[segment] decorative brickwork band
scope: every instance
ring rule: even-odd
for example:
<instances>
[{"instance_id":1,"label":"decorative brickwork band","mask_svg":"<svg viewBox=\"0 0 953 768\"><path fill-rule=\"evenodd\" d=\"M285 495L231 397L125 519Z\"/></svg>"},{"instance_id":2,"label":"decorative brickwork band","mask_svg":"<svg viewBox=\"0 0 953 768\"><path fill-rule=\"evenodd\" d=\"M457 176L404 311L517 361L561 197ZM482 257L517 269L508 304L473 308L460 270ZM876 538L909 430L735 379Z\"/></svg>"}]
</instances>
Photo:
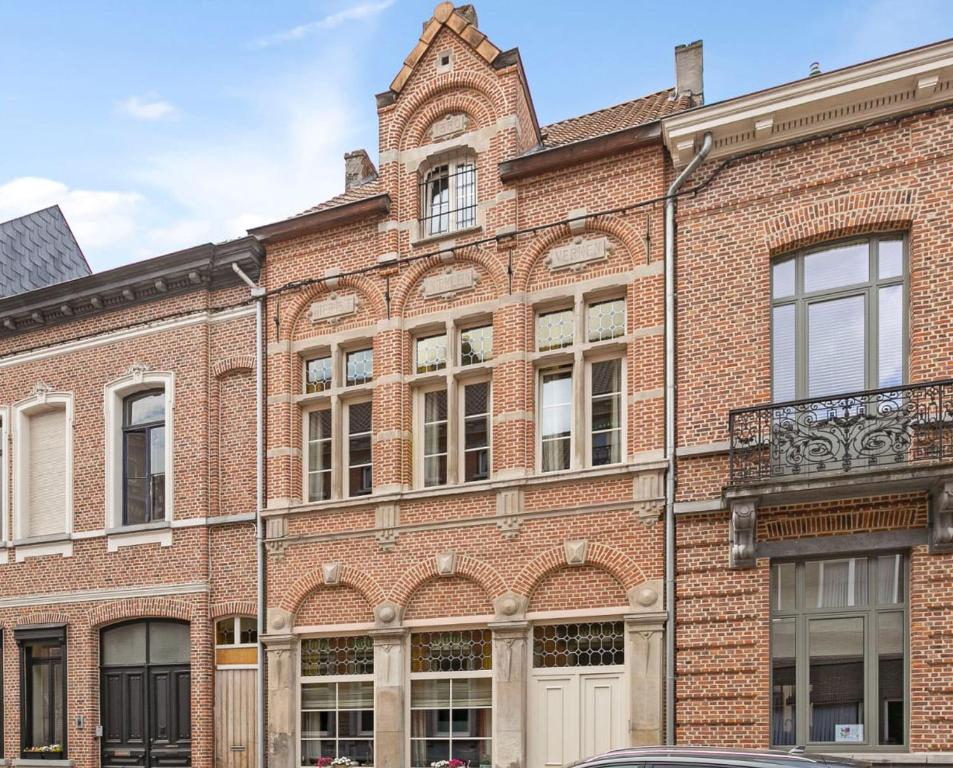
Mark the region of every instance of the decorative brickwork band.
<instances>
[{"instance_id":1,"label":"decorative brickwork band","mask_svg":"<svg viewBox=\"0 0 953 768\"><path fill-rule=\"evenodd\" d=\"M211 367L211 371L213 378L219 378L230 372L237 371L247 371L254 370L255 362L255 357L252 355L241 355L226 358L215 363Z\"/></svg>"},{"instance_id":2,"label":"decorative brickwork band","mask_svg":"<svg viewBox=\"0 0 953 768\"><path fill-rule=\"evenodd\" d=\"M209 616L213 620L230 616L257 616L257 607L255 602L250 600L231 600L214 603L209 610Z\"/></svg>"},{"instance_id":3,"label":"decorative brickwork band","mask_svg":"<svg viewBox=\"0 0 953 768\"><path fill-rule=\"evenodd\" d=\"M122 621L147 617L163 618L191 622L196 618L193 604L166 598L144 598L110 602L99 606L89 612L89 625L93 629Z\"/></svg>"}]
</instances>

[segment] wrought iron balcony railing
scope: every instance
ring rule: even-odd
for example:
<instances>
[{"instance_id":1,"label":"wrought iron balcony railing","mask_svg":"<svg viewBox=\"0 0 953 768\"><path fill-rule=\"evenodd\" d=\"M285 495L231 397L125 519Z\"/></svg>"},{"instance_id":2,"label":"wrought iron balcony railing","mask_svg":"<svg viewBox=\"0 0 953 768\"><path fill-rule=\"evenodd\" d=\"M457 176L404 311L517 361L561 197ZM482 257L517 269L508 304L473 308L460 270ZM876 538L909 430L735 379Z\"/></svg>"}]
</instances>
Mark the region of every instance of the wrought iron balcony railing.
<instances>
[{"instance_id":1,"label":"wrought iron balcony railing","mask_svg":"<svg viewBox=\"0 0 953 768\"><path fill-rule=\"evenodd\" d=\"M729 413L730 453L730 484L734 487L749 485L767 480L809 476L821 473L847 473L897 465L908 465L953 459L953 379L933 382L858 392L838 396L777 403L734 410Z\"/></svg>"}]
</instances>

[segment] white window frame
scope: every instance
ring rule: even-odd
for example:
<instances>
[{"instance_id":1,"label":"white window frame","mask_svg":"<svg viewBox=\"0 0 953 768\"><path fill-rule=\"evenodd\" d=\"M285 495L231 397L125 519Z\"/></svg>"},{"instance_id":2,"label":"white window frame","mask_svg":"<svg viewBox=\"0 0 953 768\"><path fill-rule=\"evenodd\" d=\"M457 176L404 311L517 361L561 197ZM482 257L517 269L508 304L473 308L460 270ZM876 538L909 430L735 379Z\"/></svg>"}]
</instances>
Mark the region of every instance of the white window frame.
<instances>
[{"instance_id":1,"label":"white window frame","mask_svg":"<svg viewBox=\"0 0 953 768\"><path fill-rule=\"evenodd\" d=\"M123 525L123 425L124 399L130 395L153 389L163 389L165 403L165 511L164 520L147 523L146 527L160 527L169 525L174 519L174 434L175 374L168 371L150 371L135 365L127 374L105 385L104 392L105 441L105 528L109 530L139 527Z\"/></svg>"},{"instance_id":2,"label":"white window frame","mask_svg":"<svg viewBox=\"0 0 953 768\"><path fill-rule=\"evenodd\" d=\"M493 462L493 394L492 376L488 373L465 378L458 382L459 392L457 408L458 432L460 438L456 441L457 449L458 482L464 485L487 481L492 478ZM488 465L488 477L484 480L477 480L467 481L465 476L466 470L466 406L465 391L466 387L485 382L488 386L487 413L488 435L487 445Z\"/></svg>"},{"instance_id":3,"label":"white window frame","mask_svg":"<svg viewBox=\"0 0 953 768\"><path fill-rule=\"evenodd\" d=\"M343 457L342 466L342 498L366 498L372 496L375 481L373 469L374 439L374 428L373 405L372 400L368 398L355 398L344 403L342 423L342 453ZM370 494L351 495L350 482L350 441L351 437L350 430L350 413L351 407L365 403L371 404L371 427L370 431L371 445L371 457L372 479L371 490Z\"/></svg>"},{"instance_id":4,"label":"white window frame","mask_svg":"<svg viewBox=\"0 0 953 768\"><path fill-rule=\"evenodd\" d=\"M303 737L302 717L304 710L302 706L303 685L308 684L332 684L355 682L372 682L374 686L374 704L373 709L375 726L371 741L376 763L377 736L376 685L375 673L344 675L327 675L303 676L301 669L301 663L300 642L317 637L344 637L349 636L345 633L340 635L307 635L299 638L298 651L294 673L297 680L297 695L295 701L295 709L297 726L296 751L297 766L301 766ZM336 736L334 741L341 741ZM335 715L339 711L336 706ZM376 665L376 651L375 653L375 667ZM370 766L365 768L374 768Z\"/></svg>"},{"instance_id":5,"label":"white window frame","mask_svg":"<svg viewBox=\"0 0 953 768\"><path fill-rule=\"evenodd\" d=\"M356 329L354 333L328 343L310 343L297 351L300 376L300 389L295 401L299 402L300 422L300 493L304 504L325 504L331 501L349 498L348 481L348 440L346 411L350 404L366 401L373 402L373 393L377 372L373 369L371 379L365 383L347 384L347 356L351 353L370 349L374 355L373 339L368 337L368 330ZM309 440L309 415L312 411L329 409L331 413L331 494L329 500L309 500L308 476L309 472L308 444ZM321 391L308 393L307 388L307 367L309 361L323 357L331 357L331 386ZM372 428L372 457L373 453L373 432Z\"/></svg>"},{"instance_id":6,"label":"white window frame","mask_svg":"<svg viewBox=\"0 0 953 768\"><path fill-rule=\"evenodd\" d=\"M413 412L412 417L413 445L412 472L414 489L430 490L489 481L493 474L493 394L492 371L495 359L492 350L489 360L463 366L461 358L462 333L470 328L493 327L492 318L487 316L471 317L459 320L449 320L439 327L427 323L411 330L411 343L413 372L417 370L417 340L445 335L447 365L439 370L411 374ZM485 382L489 385L489 432L488 441L489 477L485 480L465 481L464 388L470 384ZM426 487L424 475L424 398L427 393L441 389L447 390L447 483Z\"/></svg>"},{"instance_id":7,"label":"white window frame","mask_svg":"<svg viewBox=\"0 0 953 768\"><path fill-rule=\"evenodd\" d=\"M233 630L236 641L240 636L240 623L242 619L250 619L257 622L256 618L246 615L236 614L236 615L220 617L214 621L215 644L214 648L248 648L253 647L257 648L259 642L249 643L243 643L237 642L229 644L219 644L217 641L217 629L220 622L233 621Z\"/></svg>"},{"instance_id":8,"label":"white window frame","mask_svg":"<svg viewBox=\"0 0 953 768\"><path fill-rule=\"evenodd\" d=\"M70 539L73 532L73 474L74 395L70 392L53 392L44 387L38 386L30 397L15 403L13 407L13 462L14 494L13 541L22 541L26 539L23 535L26 519L29 490L29 484L24 477L28 469L29 441L29 417L52 407L63 407L65 414L64 459L65 463L64 492L64 529L62 534L39 537L45 539Z\"/></svg>"},{"instance_id":9,"label":"white window frame","mask_svg":"<svg viewBox=\"0 0 953 768\"><path fill-rule=\"evenodd\" d=\"M407 765L412 766L412 745L415 740L427 740L413 738L412 711L413 684L415 680L466 679L482 678L491 680L491 704L489 708L492 720L491 734L488 738L490 745L491 765L496 743L495 735L496 727L495 719L496 709L494 705L496 684L493 667L489 670L449 672L411 672L413 632L409 632L406 641L406 678L408 682L408 690L405 699L405 721L407 725L405 738ZM440 627L420 628L417 632L450 632L482 629L486 625L441 625ZM454 738L452 734L447 737L452 749ZM465 736L458 739L464 741L473 740ZM451 705L452 703L452 685L451 681ZM432 740L442 740L437 737Z\"/></svg>"},{"instance_id":10,"label":"white window frame","mask_svg":"<svg viewBox=\"0 0 953 768\"><path fill-rule=\"evenodd\" d=\"M536 383L534 413L536 423L535 436L535 470L536 474L555 475L564 472L593 468L597 469L624 465L628 460L628 426L630 405L627 397L630 337L628 333L628 295L617 292L587 295L579 289L571 298L554 299L533 307L534 353ZM618 462L601 465L592 465L592 419L591 364L617 358L621 360L621 393L620 456ZM572 401L571 406L570 465L567 469L543 471L542 432L543 375L568 367L571 372ZM535 337L539 315L572 309L574 320L573 344L537 352L538 341ZM613 300L622 300L625 312L624 327L626 333L600 341L589 341L588 314L589 306Z\"/></svg>"},{"instance_id":11,"label":"white window frame","mask_svg":"<svg viewBox=\"0 0 953 768\"><path fill-rule=\"evenodd\" d=\"M483 224L479 202L479 172L478 153L470 146L459 146L440 153L429 158L419 167L417 180L419 205L418 240L446 237L456 232L465 232L480 228ZM448 166L448 190L447 229L436 232L432 232L432 220L434 216L430 207L428 191L430 174L437 168L444 165ZM472 196L473 220L471 224L458 225L458 214L466 208L459 208L457 183L455 183L460 166L473 165L473 189ZM441 217L445 214L436 214Z\"/></svg>"}]
</instances>

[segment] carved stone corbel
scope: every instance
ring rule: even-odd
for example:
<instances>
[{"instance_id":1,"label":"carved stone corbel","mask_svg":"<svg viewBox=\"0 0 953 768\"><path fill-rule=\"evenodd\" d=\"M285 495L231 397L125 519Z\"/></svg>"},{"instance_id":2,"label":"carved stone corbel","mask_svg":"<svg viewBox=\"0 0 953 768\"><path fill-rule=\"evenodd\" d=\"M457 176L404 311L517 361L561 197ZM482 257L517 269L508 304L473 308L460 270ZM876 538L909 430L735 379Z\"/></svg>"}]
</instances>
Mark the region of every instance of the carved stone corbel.
<instances>
[{"instance_id":1,"label":"carved stone corbel","mask_svg":"<svg viewBox=\"0 0 953 768\"><path fill-rule=\"evenodd\" d=\"M953 551L953 481L945 481L933 493L931 499L929 529L929 548L931 553L937 553Z\"/></svg>"},{"instance_id":2,"label":"carved stone corbel","mask_svg":"<svg viewBox=\"0 0 953 768\"><path fill-rule=\"evenodd\" d=\"M517 536L521 527L522 520L521 515L524 505L524 492L522 487L499 490L496 499L496 506L497 526L505 539L511 539Z\"/></svg>"},{"instance_id":3,"label":"carved stone corbel","mask_svg":"<svg viewBox=\"0 0 953 768\"><path fill-rule=\"evenodd\" d=\"M265 525L265 545L267 552L277 559L282 559L289 543L284 540L288 533L288 522L286 517L282 516L280 517L272 517L266 518Z\"/></svg>"},{"instance_id":4,"label":"carved stone corbel","mask_svg":"<svg viewBox=\"0 0 953 768\"><path fill-rule=\"evenodd\" d=\"M391 551L396 544L398 536L398 529L400 517L399 512L399 505L395 503L387 503L376 506L376 526L375 537L382 551Z\"/></svg>"},{"instance_id":5,"label":"carved stone corbel","mask_svg":"<svg viewBox=\"0 0 953 768\"><path fill-rule=\"evenodd\" d=\"M633 479L633 510L638 520L642 522L646 527L652 527L660 518L664 512L665 492L665 470L651 470L637 473Z\"/></svg>"},{"instance_id":6,"label":"carved stone corbel","mask_svg":"<svg viewBox=\"0 0 953 768\"><path fill-rule=\"evenodd\" d=\"M756 558L756 527L757 523L756 504L755 500L731 501L730 508L731 512L730 525L730 567L738 569L754 567Z\"/></svg>"}]
</instances>

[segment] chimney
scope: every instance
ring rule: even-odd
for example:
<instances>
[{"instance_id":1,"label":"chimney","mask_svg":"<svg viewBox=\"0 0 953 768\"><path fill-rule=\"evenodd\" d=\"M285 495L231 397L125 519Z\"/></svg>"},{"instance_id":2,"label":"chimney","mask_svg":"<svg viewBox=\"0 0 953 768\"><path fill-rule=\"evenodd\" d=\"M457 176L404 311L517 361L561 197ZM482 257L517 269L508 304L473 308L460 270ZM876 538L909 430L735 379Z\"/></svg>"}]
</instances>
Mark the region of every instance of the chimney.
<instances>
[{"instance_id":1,"label":"chimney","mask_svg":"<svg viewBox=\"0 0 953 768\"><path fill-rule=\"evenodd\" d=\"M675 69L676 79L675 84L676 98L689 95L693 106L704 104L703 83L703 43L701 39L688 44L679 45L675 47Z\"/></svg>"},{"instance_id":2,"label":"chimney","mask_svg":"<svg viewBox=\"0 0 953 768\"><path fill-rule=\"evenodd\" d=\"M344 155L345 163L345 189L349 190L376 179L379 174L365 149L358 149Z\"/></svg>"}]
</instances>

